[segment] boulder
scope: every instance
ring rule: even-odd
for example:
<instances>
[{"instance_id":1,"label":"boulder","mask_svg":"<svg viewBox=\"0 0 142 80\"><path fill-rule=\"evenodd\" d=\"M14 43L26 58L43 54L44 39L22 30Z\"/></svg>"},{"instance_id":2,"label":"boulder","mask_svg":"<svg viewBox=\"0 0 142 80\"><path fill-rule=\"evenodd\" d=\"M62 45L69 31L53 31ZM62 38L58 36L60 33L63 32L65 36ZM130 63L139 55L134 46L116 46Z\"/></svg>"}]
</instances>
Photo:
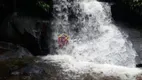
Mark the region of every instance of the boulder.
<instances>
[{"instance_id":1,"label":"boulder","mask_svg":"<svg viewBox=\"0 0 142 80\"><path fill-rule=\"evenodd\" d=\"M0 41L8 42L18 45L20 45L28 49L32 54L36 56L37 55L45 55L49 53L48 47L51 36L51 29L48 27L47 29L47 22L43 22L40 20L32 18L25 17L21 17L17 15L17 13L12 14L14 15L9 16L5 19L3 23L0 27ZM46 51L43 53L41 52ZM47 34L48 32L48 36Z\"/></svg>"}]
</instances>

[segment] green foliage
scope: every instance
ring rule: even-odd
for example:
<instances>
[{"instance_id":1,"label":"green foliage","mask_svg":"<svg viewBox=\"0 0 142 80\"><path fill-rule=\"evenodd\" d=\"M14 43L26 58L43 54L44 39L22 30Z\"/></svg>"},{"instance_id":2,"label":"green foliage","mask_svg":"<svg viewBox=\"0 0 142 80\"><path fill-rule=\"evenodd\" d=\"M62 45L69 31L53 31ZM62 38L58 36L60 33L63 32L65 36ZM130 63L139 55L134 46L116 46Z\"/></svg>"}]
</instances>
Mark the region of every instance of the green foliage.
<instances>
[{"instance_id":1,"label":"green foliage","mask_svg":"<svg viewBox=\"0 0 142 80\"><path fill-rule=\"evenodd\" d=\"M139 14L142 15L142 0L122 0L122 1L124 4L129 6L130 8L130 9Z\"/></svg>"},{"instance_id":2,"label":"green foliage","mask_svg":"<svg viewBox=\"0 0 142 80\"><path fill-rule=\"evenodd\" d=\"M43 1L38 1L37 4L39 6L47 12L49 10L50 6L46 3Z\"/></svg>"}]
</instances>

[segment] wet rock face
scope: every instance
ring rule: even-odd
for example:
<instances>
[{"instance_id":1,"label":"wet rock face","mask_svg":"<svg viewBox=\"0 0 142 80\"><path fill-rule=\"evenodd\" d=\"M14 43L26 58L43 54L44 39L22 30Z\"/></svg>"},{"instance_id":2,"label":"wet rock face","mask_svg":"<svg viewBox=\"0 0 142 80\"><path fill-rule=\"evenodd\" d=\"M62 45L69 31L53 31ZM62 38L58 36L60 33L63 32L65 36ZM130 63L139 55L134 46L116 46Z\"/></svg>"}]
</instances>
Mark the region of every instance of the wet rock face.
<instances>
[{"instance_id":1,"label":"wet rock face","mask_svg":"<svg viewBox=\"0 0 142 80\"><path fill-rule=\"evenodd\" d=\"M29 51L26 49L21 47L13 51L9 50L2 53L1 52L0 61L0 80L58 80L56 79L62 80L62 76L61 76L62 74L60 73L61 69L57 66L55 67L52 63L48 62L50 63L44 63L44 61L37 57L31 55Z\"/></svg>"},{"instance_id":2,"label":"wet rock face","mask_svg":"<svg viewBox=\"0 0 142 80\"><path fill-rule=\"evenodd\" d=\"M117 22L117 21L125 23L129 23L130 25L137 26L137 27L132 27L134 28L138 28L142 29L140 26L139 28L138 25L142 25L141 20L142 20L142 16L139 14L138 14L134 11L130 9L132 7L128 5L121 2L122 3L117 3L111 6L112 15L113 19Z\"/></svg>"},{"instance_id":3,"label":"wet rock face","mask_svg":"<svg viewBox=\"0 0 142 80\"><path fill-rule=\"evenodd\" d=\"M36 56L37 55L45 55L49 53L48 46L50 42L49 43L51 36L50 38L51 34L51 30L47 22L42 22L41 20L32 18L25 17L21 17L17 15L13 14L14 15L9 16L5 19L3 23L0 27L0 41L9 42L15 44L20 45L28 49L32 54ZM43 53L41 52L46 51Z\"/></svg>"},{"instance_id":4,"label":"wet rock face","mask_svg":"<svg viewBox=\"0 0 142 80\"><path fill-rule=\"evenodd\" d=\"M105 71L105 70L100 72L96 71L88 73L89 72L80 74L72 71L64 71L64 69L59 66L61 65L56 64L56 63L44 60L38 57L32 56L28 50L24 48L21 47L13 51L7 51L2 54L1 53L0 62L0 80L126 80L124 79L133 80L140 80L142 79L141 74L138 74L134 76L130 75L126 73L127 74L121 74L125 78L120 77L120 75L112 75L114 74L107 75ZM118 73L120 71L116 69L115 69Z\"/></svg>"},{"instance_id":5,"label":"wet rock face","mask_svg":"<svg viewBox=\"0 0 142 80\"><path fill-rule=\"evenodd\" d=\"M5 52L1 53L0 60L0 72L1 70L0 75L0 80L2 80L6 79L6 77L10 76L12 71L14 71L18 69L19 69L27 64L27 60L28 61L30 62L30 58L33 56L29 53L30 52L25 49L21 47L20 47L17 49L12 51L8 50L7 52L5 49Z\"/></svg>"},{"instance_id":6,"label":"wet rock face","mask_svg":"<svg viewBox=\"0 0 142 80\"><path fill-rule=\"evenodd\" d=\"M43 65L41 64L42 65L38 65L39 63L35 61L41 60L37 58L32 56L28 50L24 48L20 47L19 48L13 51L7 51L2 54L1 53L0 60L0 80L25 80L25 79L27 76L27 79L26 80L32 80L28 78L28 77L36 78L33 80L41 80L39 79L43 80L42 77L45 73L46 72L42 69ZM19 77L20 76L22 77ZM16 78L18 79L15 79Z\"/></svg>"},{"instance_id":7,"label":"wet rock face","mask_svg":"<svg viewBox=\"0 0 142 80\"><path fill-rule=\"evenodd\" d=\"M113 19L117 22L128 23L131 25L133 25L132 28L135 28L142 29L142 27L137 26L140 25L142 25L142 19L141 12L142 14L141 6L137 4L141 4L141 1L140 0L137 2L132 1L134 0L98 0L102 2L107 2L112 3L111 8L112 15ZM136 27L133 27L134 26Z\"/></svg>"}]
</instances>

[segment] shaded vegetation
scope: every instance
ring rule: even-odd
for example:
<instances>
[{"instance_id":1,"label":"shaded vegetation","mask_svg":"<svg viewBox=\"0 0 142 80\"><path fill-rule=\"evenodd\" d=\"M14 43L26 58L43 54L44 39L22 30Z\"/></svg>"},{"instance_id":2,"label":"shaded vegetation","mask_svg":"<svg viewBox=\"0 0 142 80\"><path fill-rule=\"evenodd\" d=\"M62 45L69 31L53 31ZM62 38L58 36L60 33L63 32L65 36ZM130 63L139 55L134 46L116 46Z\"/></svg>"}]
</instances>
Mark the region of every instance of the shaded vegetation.
<instances>
[{"instance_id":1,"label":"shaded vegetation","mask_svg":"<svg viewBox=\"0 0 142 80\"><path fill-rule=\"evenodd\" d=\"M122 2L126 5L128 5L131 10L140 15L142 15L142 0L122 0Z\"/></svg>"},{"instance_id":2,"label":"shaded vegetation","mask_svg":"<svg viewBox=\"0 0 142 80\"><path fill-rule=\"evenodd\" d=\"M112 15L113 19L117 22L117 21L125 23L125 22L130 24L131 25L135 27L133 28L142 28L142 27L140 27L142 24L142 0L99 0L105 2L113 3L111 7Z\"/></svg>"},{"instance_id":3,"label":"shaded vegetation","mask_svg":"<svg viewBox=\"0 0 142 80\"><path fill-rule=\"evenodd\" d=\"M38 5L46 11L48 11L50 7L48 4L43 1L38 1L37 4Z\"/></svg>"},{"instance_id":4,"label":"shaded vegetation","mask_svg":"<svg viewBox=\"0 0 142 80\"><path fill-rule=\"evenodd\" d=\"M18 12L20 15L29 16L37 17L45 19L50 19L52 10L52 0L0 0L0 22L2 22L6 17L7 16L13 13L14 12Z\"/></svg>"}]
</instances>

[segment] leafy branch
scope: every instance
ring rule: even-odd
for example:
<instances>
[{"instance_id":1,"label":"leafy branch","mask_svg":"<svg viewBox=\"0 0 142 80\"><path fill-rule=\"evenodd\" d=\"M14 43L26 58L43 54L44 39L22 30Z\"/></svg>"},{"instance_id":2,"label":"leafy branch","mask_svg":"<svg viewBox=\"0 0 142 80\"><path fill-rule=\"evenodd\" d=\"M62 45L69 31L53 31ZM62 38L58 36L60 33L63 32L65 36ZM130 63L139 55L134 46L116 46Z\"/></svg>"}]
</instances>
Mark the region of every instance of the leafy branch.
<instances>
[{"instance_id":1,"label":"leafy branch","mask_svg":"<svg viewBox=\"0 0 142 80\"><path fill-rule=\"evenodd\" d=\"M122 0L123 3L129 6L131 10L141 15L142 15L142 0Z\"/></svg>"},{"instance_id":2,"label":"leafy branch","mask_svg":"<svg viewBox=\"0 0 142 80\"><path fill-rule=\"evenodd\" d=\"M48 11L50 7L48 4L43 1L38 1L37 4L39 6L46 11Z\"/></svg>"}]
</instances>

